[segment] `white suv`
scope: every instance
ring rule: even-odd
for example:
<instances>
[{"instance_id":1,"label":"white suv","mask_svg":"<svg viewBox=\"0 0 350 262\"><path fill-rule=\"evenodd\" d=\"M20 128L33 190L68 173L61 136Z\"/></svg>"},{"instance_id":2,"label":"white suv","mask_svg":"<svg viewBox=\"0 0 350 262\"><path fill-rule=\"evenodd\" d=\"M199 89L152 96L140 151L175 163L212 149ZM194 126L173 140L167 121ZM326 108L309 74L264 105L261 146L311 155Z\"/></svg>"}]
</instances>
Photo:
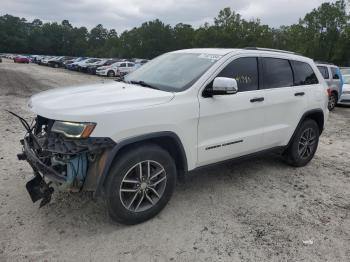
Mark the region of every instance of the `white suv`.
<instances>
[{"instance_id":1,"label":"white suv","mask_svg":"<svg viewBox=\"0 0 350 262\"><path fill-rule=\"evenodd\" d=\"M22 120L28 133L22 141L23 151L17 158L30 162L35 174L35 178L27 183L27 189L33 201L41 200L41 206L49 202L54 188L71 191L94 191L96 196L103 196L107 201L108 209L112 219L127 224L136 224L151 218L163 209L173 193L177 179L185 177L188 172L197 168L234 158L253 155L270 150L278 150L291 165L299 167L305 165L313 158L328 115L327 102L327 86L312 59L286 52L257 49L189 49L164 54L146 64L127 76L120 82L51 90L33 96L29 102L29 107L37 116L34 125L30 127Z\"/></svg>"}]
</instances>

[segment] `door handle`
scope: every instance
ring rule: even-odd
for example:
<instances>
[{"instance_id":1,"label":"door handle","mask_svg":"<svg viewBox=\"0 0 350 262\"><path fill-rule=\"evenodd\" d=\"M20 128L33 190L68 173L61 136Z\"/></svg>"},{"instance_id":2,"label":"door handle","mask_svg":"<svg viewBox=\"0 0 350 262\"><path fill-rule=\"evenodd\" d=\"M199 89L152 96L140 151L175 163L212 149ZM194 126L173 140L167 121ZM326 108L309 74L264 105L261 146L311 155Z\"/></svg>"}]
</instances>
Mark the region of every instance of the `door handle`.
<instances>
[{"instance_id":1,"label":"door handle","mask_svg":"<svg viewBox=\"0 0 350 262\"><path fill-rule=\"evenodd\" d=\"M299 92L294 94L296 96L304 96L306 94L303 92Z\"/></svg>"},{"instance_id":2,"label":"door handle","mask_svg":"<svg viewBox=\"0 0 350 262\"><path fill-rule=\"evenodd\" d=\"M264 97L260 97L258 98L254 98L249 101L252 103L256 102L260 102L264 101Z\"/></svg>"}]
</instances>

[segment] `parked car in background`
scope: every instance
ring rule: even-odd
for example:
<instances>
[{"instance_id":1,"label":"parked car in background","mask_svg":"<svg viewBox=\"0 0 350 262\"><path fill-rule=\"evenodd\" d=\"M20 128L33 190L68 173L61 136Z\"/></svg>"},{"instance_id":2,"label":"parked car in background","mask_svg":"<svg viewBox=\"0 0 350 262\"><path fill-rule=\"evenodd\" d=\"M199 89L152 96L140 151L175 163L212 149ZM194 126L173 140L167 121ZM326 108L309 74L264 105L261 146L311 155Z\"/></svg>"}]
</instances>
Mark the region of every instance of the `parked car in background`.
<instances>
[{"instance_id":1,"label":"parked car in background","mask_svg":"<svg viewBox=\"0 0 350 262\"><path fill-rule=\"evenodd\" d=\"M92 59L89 59L83 62L78 64L77 70L81 72L85 72L85 73L87 72L87 68L88 66L93 64L98 63L104 60L105 59L94 58L90 58Z\"/></svg>"},{"instance_id":2,"label":"parked car in background","mask_svg":"<svg viewBox=\"0 0 350 262\"><path fill-rule=\"evenodd\" d=\"M135 65L135 70L143 65L149 61L145 59L137 59L134 61Z\"/></svg>"},{"instance_id":3,"label":"parked car in background","mask_svg":"<svg viewBox=\"0 0 350 262\"><path fill-rule=\"evenodd\" d=\"M74 58L70 60L67 60L63 62L63 67L67 69L70 69L68 68L69 66L69 65L73 64L73 63L82 61L83 60L87 59L87 57L77 57L79 58Z\"/></svg>"},{"instance_id":4,"label":"parked car in background","mask_svg":"<svg viewBox=\"0 0 350 262\"><path fill-rule=\"evenodd\" d=\"M343 75L343 79L344 83L342 91L342 93L338 102L338 104L346 105L350 105L350 74L346 75Z\"/></svg>"},{"instance_id":5,"label":"parked car in background","mask_svg":"<svg viewBox=\"0 0 350 262\"><path fill-rule=\"evenodd\" d=\"M38 61L43 57L39 55L33 55L32 57L32 61L30 62L35 63L36 63L37 65Z\"/></svg>"},{"instance_id":6,"label":"parked car in background","mask_svg":"<svg viewBox=\"0 0 350 262\"><path fill-rule=\"evenodd\" d=\"M117 76L122 76L126 75L131 72L135 70L135 64L131 62L128 62L124 61L122 62L118 62L113 64L109 66L104 66L100 67L96 70L96 74L102 76L114 77Z\"/></svg>"},{"instance_id":7,"label":"parked car in background","mask_svg":"<svg viewBox=\"0 0 350 262\"><path fill-rule=\"evenodd\" d=\"M99 61L101 59L91 58L88 58L84 59L74 62L67 66L67 69L76 71L80 71L82 66L86 66L84 65L89 64Z\"/></svg>"},{"instance_id":8,"label":"parked car in background","mask_svg":"<svg viewBox=\"0 0 350 262\"><path fill-rule=\"evenodd\" d=\"M46 57L42 58L39 64L42 65L46 65L47 66L49 61L52 59L56 59L55 58L54 56L44 56Z\"/></svg>"},{"instance_id":9,"label":"parked car in background","mask_svg":"<svg viewBox=\"0 0 350 262\"><path fill-rule=\"evenodd\" d=\"M102 66L108 66L117 62L119 61L115 59L105 59L103 60L102 60L98 62L92 64L87 67L87 73L92 74L96 74L97 67L98 68Z\"/></svg>"},{"instance_id":10,"label":"parked car in background","mask_svg":"<svg viewBox=\"0 0 350 262\"><path fill-rule=\"evenodd\" d=\"M77 59L73 62L69 64L66 65L66 68L70 70L77 70L78 64L83 62L89 59L91 58L89 58L83 57L85 58Z\"/></svg>"},{"instance_id":11,"label":"parked car in background","mask_svg":"<svg viewBox=\"0 0 350 262\"><path fill-rule=\"evenodd\" d=\"M63 67L64 60L65 61L70 60L73 58L71 57L64 56L56 58L55 58L48 61L48 66L50 66L56 68Z\"/></svg>"},{"instance_id":12,"label":"parked car in background","mask_svg":"<svg viewBox=\"0 0 350 262\"><path fill-rule=\"evenodd\" d=\"M27 63L27 65L30 61L28 57L22 56L17 56L13 59L15 63Z\"/></svg>"},{"instance_id":13,"label":"parked car in background","mask_svg":"<svg viewBox=\"0 0 350 262\"><path fill-rule=\"evenodd\" d=\"M341 67L340 70L342 75L350 75L350 67Z\"/></svg>"},{"instance_id":14,"label":"parked car in background","mask_svg":"<svg viewBox=\"0 0 350 262\"><path fill-rule=\"evenodd\" d=\"M338 102L341 94L342 92L343 81L341 72L339 68L335 65L329 63L321 62L317 62L317 66L323 77L328 85L329 99L328 109L331 111L334 109Z\"/></svg>"}]
</instances>

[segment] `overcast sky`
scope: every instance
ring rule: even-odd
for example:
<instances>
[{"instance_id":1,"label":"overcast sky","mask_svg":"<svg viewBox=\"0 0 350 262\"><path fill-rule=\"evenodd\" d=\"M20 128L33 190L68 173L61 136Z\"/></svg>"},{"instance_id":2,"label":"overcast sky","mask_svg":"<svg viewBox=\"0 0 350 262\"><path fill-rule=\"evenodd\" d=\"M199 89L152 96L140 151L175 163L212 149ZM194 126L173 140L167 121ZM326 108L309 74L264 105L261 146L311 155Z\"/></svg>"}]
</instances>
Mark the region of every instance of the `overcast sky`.
<instances>
[{"instance_id":1,"label":"overcast sky","mask_svg":"<svg viewBox=\"0 0 350 262\"><path fill-rule=\"evenodd\" d=\"M220 10L226 7L229 7L242 15L244 19L260 18L263 23L272 26L288 25L296 22L308 12L322 3L327 1L317 0L0 0L1 4L0 11L0 15L8 14L23 17L31 22L35 17L45 21L55 21L60 22L64 19L68 19L74 26L85 26L91 28L100 23L109 29L114 28L119 32L139 25L144 22L158 18L162 21L169 24L174 25L180 22L192 24L193 26L197 27L207 22L211 23Z\"/></svg>"}]
</instances>

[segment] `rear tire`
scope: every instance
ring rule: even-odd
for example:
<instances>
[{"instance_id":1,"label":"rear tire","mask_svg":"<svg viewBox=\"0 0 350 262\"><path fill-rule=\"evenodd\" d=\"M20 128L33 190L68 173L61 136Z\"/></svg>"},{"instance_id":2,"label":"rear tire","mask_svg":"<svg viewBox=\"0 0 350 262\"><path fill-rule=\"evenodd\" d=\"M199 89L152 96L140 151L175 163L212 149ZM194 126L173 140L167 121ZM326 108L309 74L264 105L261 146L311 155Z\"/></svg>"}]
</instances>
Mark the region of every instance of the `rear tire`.
<instances>
[{"instance_id":1,"label":"rear tire","mask_svg":"<svg viewBox=\"0 0 350 262\"><path fill-rule=\"evenodd\" d=\"M319 129L318 125L314 120L310 119L306 119L300 126L297 131L289 147L285 153L285 157L288 163L289 164L295 167L301 167L307 165L311 160L313 158L318 146L319 138Z\"/></svg>"},{"instance_id":2,"label":"rear tire","mask_svg":"<svg viewBox=\"0 0 350 262\"><path fill-rule=\"evenodd\" d=\"M338 98L337 94L333 92L330 96L329 98L328 107L329 111L335 110L334 109L336 106Z\"/></svg>"},{"instance_id":3,"label":"rear tire","mask_svg":"<svg viewBox=\"0 0 350 262\"><path fill-rule=\"evenodd\" d=\"M144 144L139 146L134 146L122 152L113 165L109 174L106 182L107 204L109 213L112 219L120 223L131 225L143 222L157 215L165 206L172 196L176 183L176 167L173 159L167 151L156 145L152 144Z\"/></svg>"}]
</instances>

